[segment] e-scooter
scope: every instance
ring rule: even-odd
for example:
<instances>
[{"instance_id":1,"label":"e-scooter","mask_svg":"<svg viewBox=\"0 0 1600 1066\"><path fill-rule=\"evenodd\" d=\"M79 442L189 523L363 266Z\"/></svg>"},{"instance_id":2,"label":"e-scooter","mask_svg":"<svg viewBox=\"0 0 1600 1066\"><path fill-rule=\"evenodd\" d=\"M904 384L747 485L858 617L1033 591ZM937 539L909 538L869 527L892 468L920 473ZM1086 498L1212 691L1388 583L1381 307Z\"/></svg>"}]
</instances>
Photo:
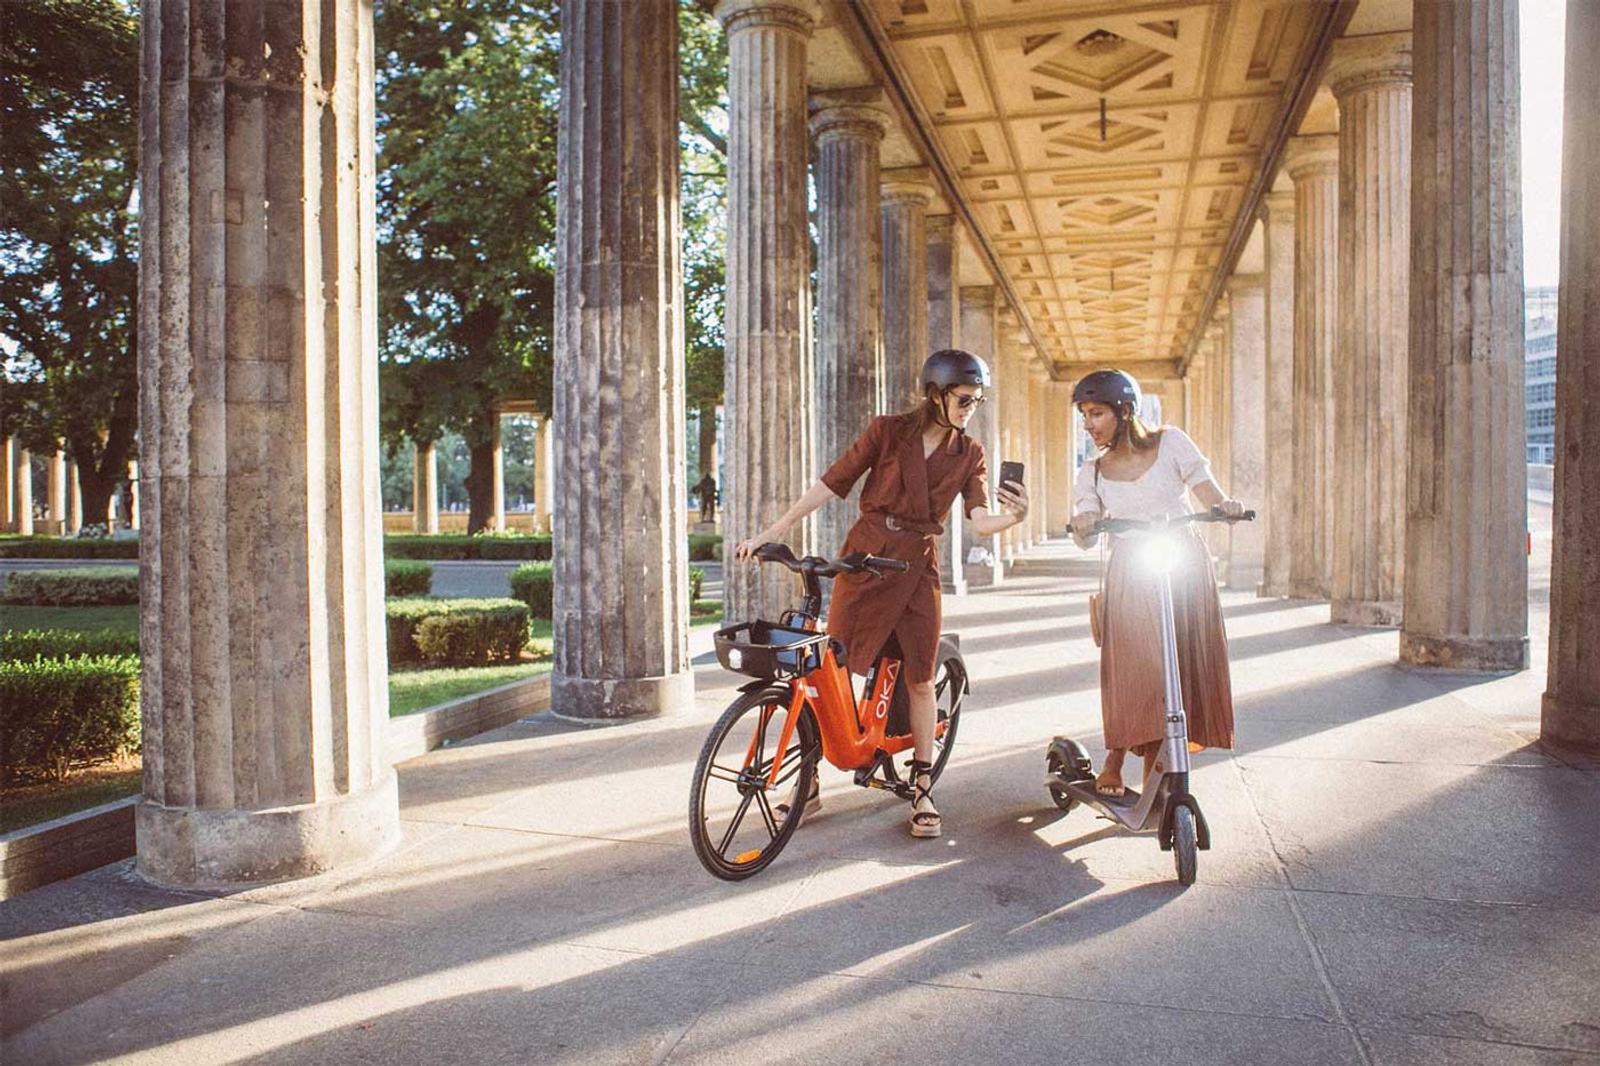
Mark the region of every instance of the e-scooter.
<instances>
[{"instance_id":1,"label":"e-scooter","mask_svg":"<svg viewBox=\"0 0 1600 1066\"><path fill-rule=\"evenodd\" d=\"M1209 850L1210 832L1197 800L1189 791L1189 760L1187 718L1183 704L1177 652L1170 572L1178 559L1178 548L1169 531L1188 522L1229 522L1254 520L1255 511L1247 511L1237 518L1228 517L1221 508L1151 522L1110 518L1097 521L1093 530L1099 535L1128 534L1138 538L1142 562L1157 575L1166 715L1163 740L1142 794L1130 788L1118 797L1096 792L1094 764L1082 743L1065 737L1055 737L1048 748L1046 785L1056 805L1065 812L1082 802L1135 833L1156 827L1161 850L1173 852L1178 882L1186 886L1195 882L1198 850Z\"/></svg>"}]
</instances>

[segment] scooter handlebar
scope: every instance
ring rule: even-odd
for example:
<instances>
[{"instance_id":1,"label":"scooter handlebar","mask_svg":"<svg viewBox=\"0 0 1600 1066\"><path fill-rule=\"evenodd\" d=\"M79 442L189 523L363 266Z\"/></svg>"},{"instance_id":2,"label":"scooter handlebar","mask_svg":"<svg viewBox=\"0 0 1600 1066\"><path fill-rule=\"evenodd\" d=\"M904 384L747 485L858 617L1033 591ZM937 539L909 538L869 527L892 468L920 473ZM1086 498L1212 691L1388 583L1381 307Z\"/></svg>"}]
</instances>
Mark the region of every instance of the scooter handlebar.
<instances>
[{"instance_id":1,"label":"scooter handlebar","mask_svg":"<svg viewBox=\"0 0 1600 1066\"><path fill-rule=\"evenodd\" d=\"M1230 516L1219 506L1207 511L1187 514L1164 520L1149 521L1128 519L1108 518L1097 520L1093 528L1095 533L1111 533L1140 532L1173 527L1191 522L1232 523L1256 520L1255 510L1247 510L1238 516Z\"/></svg>"}]
</instances>

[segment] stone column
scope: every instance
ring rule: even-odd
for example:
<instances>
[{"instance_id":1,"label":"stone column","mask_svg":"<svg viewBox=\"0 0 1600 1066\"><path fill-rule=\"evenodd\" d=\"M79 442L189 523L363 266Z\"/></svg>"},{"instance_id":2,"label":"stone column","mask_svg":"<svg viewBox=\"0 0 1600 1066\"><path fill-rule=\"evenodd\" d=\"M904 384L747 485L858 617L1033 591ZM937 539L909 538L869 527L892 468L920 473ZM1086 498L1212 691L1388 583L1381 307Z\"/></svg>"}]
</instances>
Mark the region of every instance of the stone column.
<instances>
[{"instance_id":1,"label":"stone column","mask_svg":"<svg viewBox=\"0 0 1600 1066\"><path fill-rule=\"evenodd\" d=\"M540 533L550 533L552 529L552 450L553 426L551 416L539 415L534 440L534 529Z\"/></svg>"},{"instance_id":2,"label":"stone column","mask_svg":"<svg viewBox=\"0 0 1600 1066\"><path fill-rule=\"evenodd\" d=\"M503 433L502 417L497 411L493 418L491 432L492 456L491 479L491 501L488 528L494 531L506 530L505 505Z\"/></svg>"},{"instance_id":3,"label":"stone column","mask_svg":"<svg viewBox=\"0 0 1600 1066\"><path fill-rule=\"evenodd\" d=\"M136 531L140 530L140 515L141 481L138 460L132 460L129 464L128 499L128 523L131 530ZM381 496L380 498L380 527L381 525Z\"/></svg>"},{"instance_id":4,"label":"stone column","mask_svg":"<svg viewBox=\"0 0 1600 1066\"><path fill-rule=\"evenodd\" d=\"M1288 149L1288 172L1294 183L1295 257L1293 408L1293 525L1290 568L1290 596L1323 600L1331 596L1334 444L1334 353L1338 337L1339 173L1339 139L1337 134L1291 137Z\"/></svg>"},{"instance_id":5,"label":"stone column","mask_svg":"<svg viewBox=\"0 0 1600 1066\"><path fill-rule=\"evenodd\" d=\"M14 512L14 532L31 536L34 532L34 513L31 465L31 453L21 446L13 448L11 472L12 497Z\"/></svg>"},{"instance_id":6,"label":"stone column","mask_svg":"<svg viewBox=\"0 0 1600 1066\"><path fill-rule=\"evenodd\" d=\"M439 523L436 446L434 441L414 441L413 502L414 528L418 533L435 534L439 532Z\"/></svg>"},{"instance_id":7,"label":"stone column","mask_svg":"<svg viewBox=\"0 0 1600 1066\"><path fill-rule=\"evenodd\" d=\"M1230 307L1231 366L1229 404L1230 463L1227 491L1249 507L1265 511L1267 487L1267 337L1265 276L1261 274L1236 274L1228 280ZM1266 534L1259 521L1228 526L1230 563L1227 582L1229 589L1257 591L1263 577Z\"/></svg>"},{"instance_id":8,"label":"stone column","mask_svg":"<svg viewBox=\"0 0 1600 1066\"><path fill-rule=\"evenodd\" d=\"M1561 290L1558 317L1553 539L1548 680L1542 707L1541 740L1600 755L1600 627L1600 526L1594 521L1595 501L1600 495L1600 407L1593 398L1600 395L1600 183L1592 161L1600 156L1600 66L1593 58L1600 53L1600 6L1580 2L1569 5L1566 28L1566 72L1562 176Z\"/></svg>"},{"instance_id":9,"label":"stone column","mask_svg":"<svg viewBox=\"0 0 1600 1066\"><path fill-rule=\"evenodd\" d=\"M1076 472L1072 454L1074 418L1071 409L1071 383L1054 381L1047 386L1049 401L1047 425L1048 475L1045 494L1046 523L1049 531L1059 536L1069 527L1071 520L1072 488Z\"/></svg>"},{"instance_id":10,"label":"stone column","mask_svg":"<svg viewBox=\"0 0 1600 1066\"><path fill-rule=\"evenodd\" d=\"M1327 76L1340 109L1339 299L1334 378L1335 403L1332 621L1360 625L1396 625L1400 623L1405 557L1411 102L1411 37L1403 32L1338 40Z\"/></svg>"},{"instance_id":11,"label":"stone column","mask_svg":"<svg viewBox=\"0 0 1600 1066\"><path fill-rule=\"evenodd\" d=\"M1271 444L1265 444L1265 490L1260 505L1262 532L1264 539L1263 577L1257 594L1264 597L1281 597L1289 595L1295 487L1292 443L1280 440L1281 427L1288 426L1292 437L1298 437L1299 427L1294 424L1294 304L1295 274L1294 191L1269 193L1263 217L1266 243L1266 369L1264 434L1271 434Z\"/></svg>"},{"instance_id":12,"label":"stone column","mask_svg":"<svg viewBox=\"0 0 1600 1066\"><path fill-rule=\"evenodd\" d=\"M52 531L58 534L66 533L67 488L66 483L66 461L64 452L58 447L49 457L47 469L47 519L52 525Z\"/></svg>"},{"instance_id":13,"label":"stone column","mask_svg":"<svg viewBox=\"0 0 1600 1066\"><path fill-rule=\"evenodd\" d=\"M886 409L891 412L907 409L920 398L920 370L929 353L927 263L925 213L934 189L923 179L897 178L883 182L881 198L881 230L883 273L883 332Z\"/></svg>"},{"instance_id":14,"label":"stone column","mask_svg":"<svg viewBox=\"0 0 1600 1066\"><path fill-rule=\"evenodd\" d=\"M66 496L66 524L64 532L75 535L81 530L83 522L83 511L81 489L79 481L77 464L69 459L66 468L67 491Z\"/></svg>"},{"instance_id":15,"label":"stone column","mask_svg":"<svg viewBox=\"0 0 1600 1066\"><path fill-rule=\"evenodd\" d=\"M553 434L554 481L563 505L554 512L553 569L555 636L552 707L561 717L626 720L692 708L693 680L688 651L688 582L684 402L684 341L679 222L677 8L667 3L616 4L605 0L564 0L558 193Z\"/></svg>"},{"instance_id":16,"label":"stone column","mask_svg":"<svg viewBox=\"0 0 1600 1066\"><path fill-rule=\"evenodd\" d=\"M1232 484L1232 350L1229 304L1219 302L1210 328L1210 351L1207 363L1207 381L1209 406L1208 423L1209 459L1213 474L1225 493L1234 498L1239 498ZM1203 533L1211 547L1216 563L1216 576L1219 584L1230 588L1231 532L1229 526L1213 524L1204 527Z\"/></svg>"},{"instance_id":17,"label":"stone column","mask_svg":"<svg viewBox=\"0 0 1600 1066\"><path fill-rule=\"evenodd\" d=\"M11 437L5 437L0 442L0 530L12 531L15 520L13 492L14 484L13 468L14 460L15 440Z\"/></svg>"},{"instance_id":18,"label":"stone column","mask_svg":"<svg viewBox=\"0 0 1600 1066\"><path fill-rule=\"evenodd\" d=\"M1413 208L1410 261L1409 404L1404 614L1399 659L1413 665L1489 671L1520 670L1528 666L1527 523L1523 269L1521 210L1517 0L1477 0L1472 4L1418 4L1414 15L1415 96L1412 129Z\"/></svg>"},{"instance_id":19,"label":"stone column","mask_svg":"<svg viewBox=\"0 0 1600 1066\"><path fill-rule=\"evenodd\" d=\"M890 117L881 108L862 103L837 103L824 98L809 123L815 144L818 245L818 327L816 361L817 444L819 464L831 464L864 431L875 414L882 357L879 228L879 148ZM846 500L829 500L818 512L819 552L834 557L859 514L860 482Z\"/></svg>"},{"instance_id":20,"label":"stone column","mask_svg":"<svg viewBox=\"0 0 1600 1066\"><path fill-rule=\"evenodd\" d=\"M147 0L141 37L139 384L144 503L141 572L143 799L136 811L138 868L154 880L190 885L258 882L311 874L376 853L399 840L395 778L386 754L388 719L379 473L372 8L357 2L289 3L240 11L190 0Z\"/></svg>"},{"instance_id":21,"label":"stone column","mask_svg":"<svg viewBox=\"0 0 1600 1066\"><path fill-rule=\"evenodd\" d=\"M728 619L776 618L796 600L796 580L784 568L732 562L734 546L778 518L804 490L803 426L799 415L806 386L801 372L809 271L805 86L808 43L818 14L814 0L722 0L716 11L728 35L730 132L729 136L724 443L727 453L723 519L725 558L725 609ZM800 530L790 536L791 547L800 547Z\"/></svg>"},{"instance_id":22,"label":"stone column","mask_svg":"<svg viewBox=\"0 0 1600 1066\"><path fill-rule=\"evenodd\" d=\"M1035 544L1042 543L1049 535L1048 508L1049 477L1053 459L1050 453L1047 435L1050 379L1040 372L1030 381L1030 400L1032 419L1032 431L1030 445L1032 466L1027 475L1031 497L1029 519Z\"/></svg>"},{"instance_id":23,"label":"stone column","mask_svg":"<svg viewBox=\"0 0 1600 1066\"><path fill-rule=\"evenodd\" d=\"M927 347L930 352L959 347L960 325L957 231L954 215L931 215L925 218L927 297Z\"/></svg>"},{"instance_id":24,"label":"stone column","mask_svg":"<svg viewBox=\"0 0 1600 1066\"><path fill-rule=\"evenodd\" d=\"M926 257L928 334L927 347L930 352L959 347L960 319L956 226L953 214L926 217ZM965 595L968 587L963 574L964 549L964 504L958 496L945 520L945 532L938 543L943 586L947 593Z\"/></svg>"},{"instance_id":25,"label":"stone column","mask_svg":"<svg viewBox=\"0 0 1600 1066\"><path fill-rule=\"evenodd\" d=\"M993 385L987 392L988 398L969 424L968 433L984 446L989 476L990 498L988 508L991 513L998 513L998 502L995 496L1000 460L1000 428L1002 413L1002 393L999 387L999 348L996 318L996 290L993 285L961 286L959 291L960 313L959 345L984 360L990 368ZM964 527L964 551L970 553L971 546L980 545L988 549L992 561L987 565L966 565L963 572L969 587L997 584L1004 580L1001 562L1001 535L993 535L980 539L971 535L969 527Z\"/></svg>"}]
</instances>

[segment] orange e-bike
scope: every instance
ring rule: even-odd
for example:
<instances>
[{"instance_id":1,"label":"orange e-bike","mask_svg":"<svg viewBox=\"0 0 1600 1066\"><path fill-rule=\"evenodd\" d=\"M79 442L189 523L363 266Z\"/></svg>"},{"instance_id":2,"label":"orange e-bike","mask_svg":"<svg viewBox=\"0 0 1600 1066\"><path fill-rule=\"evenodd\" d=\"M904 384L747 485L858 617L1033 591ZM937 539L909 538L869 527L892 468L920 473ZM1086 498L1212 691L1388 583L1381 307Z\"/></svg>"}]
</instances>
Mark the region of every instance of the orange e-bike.
<instances>
[{"instance_id":1,"label":"orange e-bike","mask_svg":"<svg viewBox=\"0 0 1600 1066\"><path fill-rule=\"evenodd\" d=\"M742 880L762 870L780 853L800 824L821 757L839 769L853 772L856 785L889 790L909 801L914 796L911 782L898 774L893 757L912 748L908 694L902 682L900 652L892 638L872 667L857 698L841 644L820 629L821 579L862 572L879 577L908 568L905 562L855 552L833 561L815 555L797 559L787 545L768 543L755 551L759 561L783 565L803 577L805 597L801 610L784 612L779 622L754 621L723 628L715 634L716 652L724 668L753 677L716 722L697 760L690 796L689 823L695 853L709 872L725 880ZM934 680L938 711L931 776L936 782L949 757L969 683L956 637L941 635Z\"/></svg>"}]
</instances>

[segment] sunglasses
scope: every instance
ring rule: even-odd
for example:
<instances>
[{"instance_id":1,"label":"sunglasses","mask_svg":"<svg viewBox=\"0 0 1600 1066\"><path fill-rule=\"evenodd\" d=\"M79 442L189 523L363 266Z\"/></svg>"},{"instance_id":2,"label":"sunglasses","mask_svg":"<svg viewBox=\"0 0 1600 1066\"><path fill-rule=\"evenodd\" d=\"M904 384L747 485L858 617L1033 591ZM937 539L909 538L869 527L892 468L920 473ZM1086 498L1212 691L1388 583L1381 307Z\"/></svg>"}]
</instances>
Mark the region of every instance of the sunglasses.
<instances>
[{"instance_id":1,"label":"sunglasses","mask_svg":"<svg viewBox=\"0 0 1600 1066\"><path fill-rule=\"evenodd\" d=\"M986 402L987 397L982 395L954 394L953 396L960 410L966 410L980 405Z\"/></svg>"}]
</instances>

